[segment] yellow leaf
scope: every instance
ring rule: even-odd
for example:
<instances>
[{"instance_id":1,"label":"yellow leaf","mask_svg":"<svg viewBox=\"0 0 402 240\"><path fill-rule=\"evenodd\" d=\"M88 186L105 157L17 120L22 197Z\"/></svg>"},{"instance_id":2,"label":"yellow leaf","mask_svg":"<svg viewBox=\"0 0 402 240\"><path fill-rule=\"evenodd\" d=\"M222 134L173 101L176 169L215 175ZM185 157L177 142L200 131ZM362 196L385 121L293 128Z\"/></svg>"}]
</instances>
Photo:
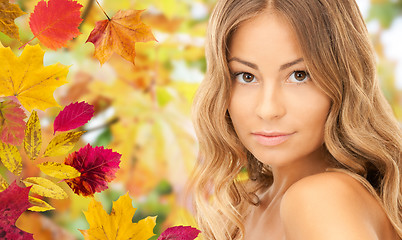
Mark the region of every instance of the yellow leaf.
<instances>
[{"instance_id":1,"label":"yellow leaf","mask_svg":"<svg viewBox=\"0 0 402 240\"><path fill-rule=\"evenodd\" d=\"M33 206L27 209L29 210L39 212L41 212L55 209L55 208L51 206L51 205L40 199L30 196L29 197L29 202L35 206Z\"/></svg>"},{"instance_id":2,"label":"yellow leaf","mask_svg":"<svg viewBox=\"0 0 402 240\"><path fill-rule=\"evenodd\" d=\"M136 210L132 205L132 201L127 192L127 194L121 197L115 202L113 203L113 207L110 215L107 214L100 203L94 200L89 204L88 211L84 213L87 220L91 228L87 230L80 230L86 239L99 239L122 240L130 239L141 240L146 240L154 235L153 230L156 223L156 217L148 217L136 223L132 223L132 218Z\"/></svg>"},{"instance_id":3,"label":"yellow leaf","mask_svg":"<svg viewBox=\"0 0 402 240\"><path fill-rule=\"evenodd\" d=\"M81 131L79 132L72 132L62 133L53 138L47 147L45 151L44 156L48 157L49 156L59 156L67 154L75 145L79 140L82 135L86 131Z\"/></svg>"},{"instance_id":4,"label":"yellow leaf","mask_svg":"<svg viewBox=\"0 0 402 240\"><path fill-rule=\"evenodd\" d=\"M14 23L14 19L26 13L21 10L17 4L11 4L10 5L9 0L1 0L0 3L0 31L4 33L10 37L19 40L19 33L17 25Z\"/></svg>"},{"instance_id":5,"label":"yellow leaf","mask_svg":"<svg viewBox=\"0 0 402 240\"><path fill-rule=\"evenodd\" d=\"M65 191L57 185L51 181L47 179L39 177L30 177L23 180L23 181L27 187L32 185L32 187L30 191L39 195L56 199L62 199L67 198L67 195Z\"/></svg>"},{"instance_id":6,"label":"yellow leaf","mask_svg":"<svg viewBox=\"0 0 402 240\"><path fill-rule=\"evenodd\" d=\"M4 191L9 185L5 179L0 175L0 192Z\"/></svg>"},{"instance_id":7,"label":"yellow leaf","mask_svg":"<svg viewBox=\"0 0 402 240\"><path fill-rule=\"evenodd\" d=\"M68 72L68 67L60 64L56 64L48 66L43 66L43 60L44 52L39 45L32 46L27 45L21 55L18 57L14 55L10 48L0 48L0 96L16 96L22 105L30 112L35 108L42 110L46 110L48 107L59 106L55 100L53 94L56 88L66 83L66 76Z\"/></svg>"},{"instance_id":8,"label":"yellow leaf","mask_svg":"<svg viewBox=\"0 0 402 240\"><path fill-rule=\"evenodd\" d=\"M41 171L50 176L60 179L69 179L73 178L78 177L82 174L81 173L73 167L68 165L58 163L54 162L45 162L38 165Z\"/></svg>"},{"instance_id":9,"label":"yellow leaf","mask_svg":"<svg viewBox=\"0 0 402 240\"><path fill-rule=\"evenodd\" d=\"M41 135L41 128L39 119L36 111L33 111L27 123L25 131L24 143L24 147L25 151L29 157L33 160L37 158L39 155L41 147L42 140Z\"/></svg>"},{"instance_id":10,"label":"yellow leaf","mask_svg":"<svg viewBox=\"0 0 402 240\"><path fill-rule=\"evenodd\" d=\"M3 164L9 171L18 176L21 174L22 168L21 156L16 146L8 144L6 144L0 141L0 158Z\"/></svg>"}]
</instances>

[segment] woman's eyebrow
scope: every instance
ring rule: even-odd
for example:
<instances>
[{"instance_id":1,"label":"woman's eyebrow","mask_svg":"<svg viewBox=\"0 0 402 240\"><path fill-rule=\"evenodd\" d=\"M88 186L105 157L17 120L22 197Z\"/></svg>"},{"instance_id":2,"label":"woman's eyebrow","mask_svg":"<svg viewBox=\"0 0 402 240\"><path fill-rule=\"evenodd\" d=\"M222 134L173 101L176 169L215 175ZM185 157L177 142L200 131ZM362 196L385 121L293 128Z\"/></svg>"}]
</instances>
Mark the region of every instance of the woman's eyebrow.
<instances>
[{"instance_id":1,"label":"woman's eyebrow","mask_svg":"<svg viewBox=\"0 0 402 240\"><path fill-rule=\"evenodd\" d=\"M229 58L228 62L235 61L236 61L242 64L250 67L256 70L259 70L257 65L253 63L243 60L240 59L236 57L234 57L230 59Z\"/></svg>"},{"instance_id":2,"label":"woman's eyebrow","mask_svg":"<svg viewBox=\"0 0 402 240\"><path fill-rule=\"evenodd\" d=\"M229 58L228 62L235 61L236 61L242 64L250 67L256 70L258 70L258 66L256 64L240 59L236 57L234 57L230 59ZM280 66L279 71L282 71L300 62L301 62L305 60L302 58L298 58L300 59L297 59L288 63L286 63Z\"/></svg>"},{"instance_id":3,"label":"woman's eyebrow","mask_svg":"<svg viewBox=\"0 0 402 240\"><path fill-rule=\"evenodd\" d=\"M300 62L304 61L304 59L302 58L298 58L300 59L297 59L288 63L286 63L280 66L279 72L280 71L284 70Z\"/></svg>"}]
</instances>

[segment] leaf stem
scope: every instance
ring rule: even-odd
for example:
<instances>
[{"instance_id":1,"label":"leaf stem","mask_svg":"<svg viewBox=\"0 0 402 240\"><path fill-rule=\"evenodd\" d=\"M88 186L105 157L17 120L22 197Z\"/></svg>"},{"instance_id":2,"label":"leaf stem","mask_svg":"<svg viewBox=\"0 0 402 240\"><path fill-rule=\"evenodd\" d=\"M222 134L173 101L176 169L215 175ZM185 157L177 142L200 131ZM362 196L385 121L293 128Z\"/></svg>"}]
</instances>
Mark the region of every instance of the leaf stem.
<instances>
[{"instance_id":1,"label":"leaf stem","mask_svg":"<svg viewBox=\"0 0 402 240\"><path fill-rule=\"evenodd\" d=\"M111 20L104 10L101 6L99 2L97 1L99 0L96 0L96 2L103 12L109 21Z\"/></svg>"},{"instance_id":2,"label":"leaf stem","mask_svg":"<svg viewBox=\"0 0 402 240\"><path fill-rule=\"evenodd\" d=\"M28 44L33 41L36 37L35 35L33 38L17 49L21 50L19 49L23 48Z\"/></svg>"}]
</instances>

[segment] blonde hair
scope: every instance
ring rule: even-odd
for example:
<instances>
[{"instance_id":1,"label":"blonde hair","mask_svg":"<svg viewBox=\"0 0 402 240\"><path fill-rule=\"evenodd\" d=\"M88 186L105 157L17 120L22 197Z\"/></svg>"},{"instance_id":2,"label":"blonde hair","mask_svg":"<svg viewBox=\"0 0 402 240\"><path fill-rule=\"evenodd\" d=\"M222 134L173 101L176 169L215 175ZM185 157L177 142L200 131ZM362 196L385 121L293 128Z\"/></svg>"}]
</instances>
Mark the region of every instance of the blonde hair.
<instances>
[{"instance_id":1,"label":"blonde hair","mask_svg":"<svg viewBox=\"0 0 402 240\"><path fill-rule=\"evenodd\" d=\"M357 5L354 0L219 0L209 21L206 47L207 73L197 92L194 103L194 122L199 142L199 156L191 182L198 223L206 239L242 239L244 231L243 221L246 207L252 204L258 205L259 200L255 193L259 189L268 188L272 183L272 174L269 168L254 158L239 141L227 112L230 100L231 82L227 61L229 43L233 34L242 22L264 13L269 9L285 18L293 28L301 47L307 69L316 85L331 98L331 107L325 126L324 139L331 161L336 168L347 172L364 184L380 203L400 237L402 237L402 196L400 175L401 171L401 131L389 105L383 95L376 77L376 65L374 51L363 19ZM237 180L238 173L246 167L251 180L255 183L253 190L242 181Z\"/></svg>"}]
</instances>

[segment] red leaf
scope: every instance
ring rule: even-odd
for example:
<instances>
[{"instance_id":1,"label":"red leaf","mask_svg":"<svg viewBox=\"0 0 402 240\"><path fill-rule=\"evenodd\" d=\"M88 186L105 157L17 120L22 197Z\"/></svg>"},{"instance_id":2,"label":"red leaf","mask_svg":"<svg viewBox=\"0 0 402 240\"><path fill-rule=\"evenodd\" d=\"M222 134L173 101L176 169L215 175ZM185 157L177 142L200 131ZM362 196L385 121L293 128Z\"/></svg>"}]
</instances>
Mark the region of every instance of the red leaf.
<instances>
[{"instance_id":1,"label":"red leaf","mask_svg":"<svg viewBox=\"0 0 402 240\"><path fill-rule=\"evenodd\" d=\"M23 110L21 109L19 104L11 100L7 100L0 103L0 140L5 143L15 145L21 145L24 137L24 129L26 124L24 120L26 116Z\"/></svg>"},{"instance_id":2,"label":"red leaf","mask_svg":"<svg viewBox=\"0 0 402 240\"><path fill-rule=\"evenodd\" d=\"M54 120L54 133L57 131L66 131L77 128L85 124L93 117L94 113L94 106L84 102L79 102L70 104L63 109Z\"/></svg>"},{"instance_id":3,"label":"red leaf","mask_svg":"<svg viewBox=\"0 0 402 240\"><path fill-rule=\"evenodd\" d=\"M100 192L108 188L107 183L113 180L116 172L119 168L121 154L114 152L110 149L105 149L102 147L93 147L88 144L77 152L71 153L65 160L65 164L76 168L81 174L81 176L72 179L64 180L76 194L86 196L92 196L96 192Z\"/></svg>"},{"instance_id":4,"label":"red leaf","mask_svg":"<svg viewBox=\"0 0 402 240\"><path fill-rule=\"evenodd\" d=\"M29 24L34 36L38 38L40 42L49 48L55 50L66 45L66 42L76 37L80 34L78 27L82 20L80 16L80 11L81 5L75 1L69 0L50 0L46 2L42 0L35 6L34 12L30 16Z\"/></svg>"},{"instance_id":5,"label":"red leaf","mask_svg":"<svg viewBox=\"0 0 402 240\"><path fill-rule=\"evenodd\" d=\"M29 240L33 239L33 235L21 230L14 225L16 221L23 212L27 209L32 206L28 200L28 196L30 187L24 188L19 187L14 181L9 187L2 192L0 192L0 238L2 239L25 240Z\"/></svg>"},{"instance_id":6,"label":"red leaf","mask_svg":"<svg viewBox=\"0 0 402 240\"><path fill-rule=\"evenodd\" d=\"M192 240L196 238L198 238L197 237L201 231L195 228L193 228L189 226L176 226L167 229L161 234L157 240Z\"/></svg>"}]
</instances>

